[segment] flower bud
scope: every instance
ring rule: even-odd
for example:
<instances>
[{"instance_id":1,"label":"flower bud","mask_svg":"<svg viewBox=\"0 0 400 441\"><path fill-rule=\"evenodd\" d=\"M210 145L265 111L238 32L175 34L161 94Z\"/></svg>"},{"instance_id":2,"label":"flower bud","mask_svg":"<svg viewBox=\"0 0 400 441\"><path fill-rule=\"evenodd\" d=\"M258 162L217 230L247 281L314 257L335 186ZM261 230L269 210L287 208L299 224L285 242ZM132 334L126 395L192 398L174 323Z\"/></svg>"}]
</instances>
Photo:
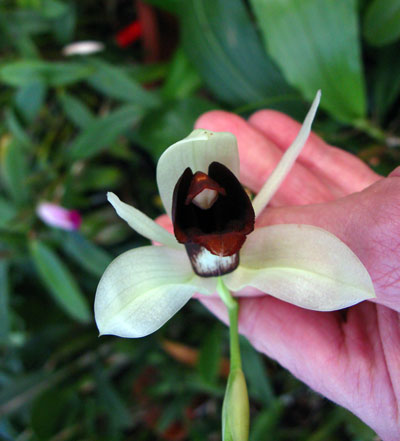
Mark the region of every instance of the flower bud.
<instances>
[{"instance_id":1,"label":"flower bud","mask_svg":"<svg viewBox=\"0 0 400 441\"><path fill-rule=\"evenodd\" d=\"M82 220L80 215L77 210L69 210L63 207L56 204L45 202L41 202L38 206L36 210L38 217L40 217L42 221L51 226L63 229L64 230L75 230L79 229Z\"/></svg>"},{"instance_id":2,"label":"flower bud","mask_svg":"<svg viewBox=\"0 0 400 441\"><path fill-rule=\"evenodd\" d=\"M223 441L248 441L249 437L249 405L247 389L245 378L242 370L238 369L230 372L223 405L222 416L222 431Z\"/></svg>"}]
</instances>

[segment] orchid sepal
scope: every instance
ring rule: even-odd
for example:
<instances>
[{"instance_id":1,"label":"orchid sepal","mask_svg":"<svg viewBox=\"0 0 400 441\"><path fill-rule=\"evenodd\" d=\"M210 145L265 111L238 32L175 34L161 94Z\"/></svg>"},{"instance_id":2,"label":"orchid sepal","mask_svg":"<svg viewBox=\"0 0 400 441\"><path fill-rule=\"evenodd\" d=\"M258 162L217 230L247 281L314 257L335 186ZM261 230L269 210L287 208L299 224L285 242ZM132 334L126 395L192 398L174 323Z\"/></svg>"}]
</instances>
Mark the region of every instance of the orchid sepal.
<instances>
[{"instance_id":1,"label":"orchid sepal","mask_svg":"<svg viewBox=\"0 0 400 441\"><path fill-rule=\"evenodd\" d=\"M157 242L175 249L183 249L183 246L177 242L176 238L150 218L139 210L123 202L112 192L108 192L107 195L108 200L113 206L119 216L128 223L129 226L141 235L152 241Z\"/></svg>"}]
</instances>

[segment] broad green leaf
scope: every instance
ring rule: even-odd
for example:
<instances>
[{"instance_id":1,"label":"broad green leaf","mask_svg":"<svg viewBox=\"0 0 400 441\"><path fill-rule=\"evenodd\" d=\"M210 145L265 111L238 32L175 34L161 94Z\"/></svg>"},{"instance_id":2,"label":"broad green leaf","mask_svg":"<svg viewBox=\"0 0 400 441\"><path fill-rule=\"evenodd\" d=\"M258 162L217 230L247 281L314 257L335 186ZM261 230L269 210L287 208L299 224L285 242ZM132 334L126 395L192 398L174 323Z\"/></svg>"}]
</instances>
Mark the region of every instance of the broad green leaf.
<instances>
[{"instance_id":1,"label":"broad green leaf","mask_svg":"<svg viewBox=\"0 0 400 441\"><path fill-rule=\"evenodd\" d=\"M51 24L53 33L57 41L61 44L66 44L73 41L77 21L76 10L75 4L69 2L67 12L61 16L53 20Z\"/></svg>"},{"instance_id":2,"label":"broad green leaf","mask_svg":"<svg viewBox=\"0 0 400 441\"><path fill-rule=\"evenodd\" d=\"M15 36L18 34L37 34L45 32L49 30L49 21L38 11L27 9L21 9L6 11L2 10L0 16L0 23L7 31Z\"/></svg>"},{"instance_id":3,"label":"broad green leaf","mask_svg":"<svg viewBox=\"0 0 400 441\"><path fill-rule=\"evenodd\" d=\"M31 256L36 267L39 275L42 281L57 302L64 310L70 316L75 319L82 322L86 322L90 320L91 314L86 300L77 283L66 266L52 249L39 240L35 240L30 243L30 248Z\"/></svg>"},{"instance_id":4,"label":"broad green leaf","mask_svg":"<svg viewBox=\"0 0 400 441\"><path fill-rule=\"evenodd\" d=\"M10 201L1 196L0 197L0 228L5 226L16 216L17 212L17 210L14 204Z\"/></svg>"},{"instance_id":5,"label":"broad green leaf","mask_svg":"<svg viewBox=\"0 0 400 441\"><path fill-rule=\"evenodd\" d=\"M8 337L9 327L10 322L9 317L9 279L8 274L9 270L9 266L5 259L1 259L0 262L0 343L6 342ZM0 208L0 214L1 212L1 206Z\"/></svg>"},{"instance_id":6,"label":"broad green leaf","mask_svg":"<svg viewBox=\"0 0 400 441\"><path fill-rule=\"evenodd\" d=\"M396 56L400 48L400 44L396 44L380 49L379 51L372 75L372 80L371 85L373 101L373 113L377 114L378 117L382 119L390 109L393 104L400 93L400 58Z\"/></svg>"},{"instance_id":7,"label":"broad green leaf","mask_svg":"<svg viewBox=\"0 0 400 441\"><path fill-rule=\"evenodd\" d=\"M88 83L97 90L106 95L122 101L127 101L145 107L150 107L157 106L161 100L152 92L146 90L123 70L123 68L114 66L99 60L91 60L90 64L95 71L88 79Z\"/></svg>"},{"instance_id":8,"label":"broad green leaf","mask_svg":"<svg viewBox=\"0 0 400 441\"><path fill-rule=\"evenodd\" d=\"M185 137L192 131L195 121L201 114L214 108L213 103L207 101L196 97L192 97L184 99L169 102L145 116L137 131L134 135L139 142L146 148L156 161L165 149L176 142Z\"/></svg>"},{"instance_id":9,"label":"broad green leaf","mask_svg":"<svg viewBox=\"0 0 400 441\"><path fill-rule=\"evenodd\" d=\"M37 114L43 105L46 94L46 89L45 84L41 81L33 81L30 83L28 83L20 87L15 97L16 106L25 118L26 120L31 121L35 118Z\"/></svg>"},{"instance_id":10,"label":"broad green leaf","mask_svg":"<svg viewBox=\"0 0 400 441\"><path fill-rule=\"evenodd\" d=\"M65 428L65 424L66 414L71 407L72 391L62 389L61 391L59 387L46 390L36 397L36 398L32 404L31 417L31 426L33 431L40 440L43 441L48 440Z\"/></svg>"},{"instance_id":11,"label":"broad green leaf","mask_svg":"<svg viewBox=\"0 0 400 441\"><path fill-rule=\"evenodd\" d=\"M101 277L107 267L111 262L112 258L106 251L92 243L78 232L69 232L65 234L65 240L63 241L63 245L66 252L84 268L94 275L100 277Z\"/></svg>"},{"instance_id":12,"label":"broad green leaf","mask_svg":"<svg viewBox=\"0 0 400 441\"><path fill-rule=\"evenodd\" d=\"M217 325L212 328L204 337L203 339L198 361L198 369L200 376L205 383L215 384L218 377L219 370L221 359L221 328Z\"/></svg>"},{"instance_id":13,"label":"broad green leaf","mask_svg":"<svg viewBox=\"0 0 400 441\"><path fill-rule=\"evenodd\" d=\"M50 86L63 86L77 82L90 76L93 72L94 68L87 64L74 62L49 62L38 60L21 60L4 64L0 68L0 81L8 85L20 87L35 81L40 81Z\"/></svg>"},{"instance_id":14,"label":"broad green leaf","mask_svg":"<svg viewBox=\"0 0 400 441\"><path fill-rule=\"evenodd\" d=\"M266 407L270 406L275 400L273 389L268 378L268 374L265 367L263 359L259 353L243 338L241 340L241 348L243 368L248 384L250 396L260 401Z\"/></svg>"},{"instance_id":15,"label":"broad green leaf","mask_svg":"<svg viewBox=\"0 0 400 441\"><path fill-rule=\"evenodd\" d=\"M146 3L150 4L163 9L172 13L176 13L176 14L180 12L182 4L181 0L145 0Z\"/></svg>"},{"instance_id":16,"label":"broad green leaf","mask_svg":"<svg viewBox=\"0 0 400 441\"><path fill-rule=\"evenodd\" d=\"M7 384L7 386L2 388L0 392L0 415L6 415L27 402L35 395L46 387L47 380L49 379L49 373L44 370L42 371L37 371L20 377Z\"/></svg>"},{"instance_id":17,"label":"broad green leaf","mask_svg":"<svg viewBox=\"0 0 400 441\"><path fill-rule=\"evenodd\" d=\"M86 158L93 156L114 142L122 134L129 128L134 126L142 116L143 110L139 107L133 104L123 106L103 117L98 118L92 121L72 142L68 148L70 157L74 160Z\"/></svg>"},{"instance_id":18,"label":"broad green leaf","mask_svg":"<svg viewBox=\"0 0 400 441\"><path fill-rule=\"evenodd\" d=\"M202 81L197 72L191 64L184 52L180 49L178 49L175 54L171 62L167 76L162 89L163 96L168 99L183 99L193 94L201 85Z\"/></svg>"},{"instance_id":19,"label":"broad green leaf","mask_svg":"<svg viewBox=\"0 0 400 441\"><path fill-rule=\"evenodd\" d=\"M40 11L45 18L49 19L53 19L58 18L67 13L68 11L68 5L65 3L59 0L42 0L41 2L41 6Z\"/></svg>"},{"instance_id":20,"label":"broad green leaf","mask_svg":"<svg viewBox=\"0 0 400 441\"><path fill-rule=\"evenodd\" d=\"M276 399L264 410L258 414L253 422L251 429L250 437L250 441L276 441L277 437L276 436L278 429L279 431L281 417L282 417L285 407L281 400Z\"/></svg>"},{"instance_id":21,"label":"broad green leaf","mask_svg":"<svg viewBox=\"0 0 400 441\"><path fill-rule=\"evenodd\" d=\"M75 97L67 93L64 93L57 96L63 109L69 120L78 127L83 129L96 119L88 107L82 101Z\"/></svg>"},{"instance_id":22,"label":"broad green leaf","mask_svg":"<svg viewBox=\"0 0 400 441\"><path fill-rule=\"evenodd\" d=\"M400 36L400 0L374 0L369 5L364 16L363 29L364 35L369 44L376 46L380 46L396 41Z\"/></svg>"},{"instance_id":23,"label":"broad green leaf","mask_svg":"<svg viewBox=\"0 0 400 441\"><path fill-rule=\"evenodd\" d=\"M9 108L5 110L5 121L8 128L12 134L15 138L15 139L22 147L27 148L31 147L32 142L25 130L18 119L13 111Z\"/></svg>"},{"instance_id":24,"label":"broad green leaf","mask_svg":"<svg viewBox=\"0 0 400 441\"><path fill-rule=\"evenodd\" d=\"M343 414L344 423L348 431L352 436L354 441L369 441L374 439L376 435L373 430L369 427L357 417L355 415L343 408L337 408L338 412Z\"/></svg>"},{"instance_id":25,"label":"broad green leaf","mask_svg":"<svg viewBox=\"0 0 400 441\"><path fill-rule=\"evenodd\" d=\"M28 171L27 166L27 159L23 149L19 143L11 139L3 145L1 153L1 175L4 183L10 195L19 205L28 199L29 189L27 182Z\"/></svg>"},{"instance_id":26,"label":"broad green leaf","mask_svg":"<svg viewBox=\"0 0 400 441\"><path fill-rule=\"evenodd\" d=\"M348 122L363 118L366 112L365 88L360 55L360 46L357 17L357 0L352 0L250 0L269 53L281 69L289 83L298 89L308 100L312 100L317 90L321 88L323 95L321 106L338 119Z\"/></svg>"},{"instance_id":27,"label":"broad green leaf","mask_svg":"<svg viewBox=\"0 0 400 441\"><path fill-rule=\"evenodd\" d=\"M213 93L218 99L235 106L257 102L272 97L297 95L288 85L275 65L267 55L264 50L244 4L241 0L186 0L181 6L182 39L183 47L189 58Z\"/></svg>"},{"instance_id":28,"label":"broad green leaf","mask_svg":"<svg viewBox=\"0 0 400 441\"><path fill-rule=\"evenodd\" d=\"M89 165L84 171L79 182L79 187L85 190L94 190L105 189L110 190L118 185L122 181L124 177L121 169L117 168L117 166L99 166Z\"/></svg>"},{"instance_id":29,"label":"broad green leaf","mask_svg":"<svg viewBox=\"0 0 400 441\"><path fill-rule=\"evenodd\" d=\"M107 372L98 363L93 374L96 381L97 389L97 395L99 403L107 412L115 426L119 428L128 428L132 423L131 413L124 401L108 377Z\"/></svg>"}]
</instances>

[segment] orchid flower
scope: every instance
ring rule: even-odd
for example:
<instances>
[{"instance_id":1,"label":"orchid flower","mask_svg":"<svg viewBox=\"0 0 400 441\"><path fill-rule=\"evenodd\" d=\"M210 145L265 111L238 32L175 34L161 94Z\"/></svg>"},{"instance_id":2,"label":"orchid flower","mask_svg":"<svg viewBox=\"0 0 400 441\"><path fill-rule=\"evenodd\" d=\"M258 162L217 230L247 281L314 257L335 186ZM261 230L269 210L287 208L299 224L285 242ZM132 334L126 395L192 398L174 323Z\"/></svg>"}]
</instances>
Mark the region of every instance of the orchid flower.
<instances>
[{"instance_id":1,"label":"orchid flower","mask_svg":"<svg viewBox=\"0 0 400 441\"><path fill-rule=\"evenodd\" d=\"M124 203L113 193L108 193L108 199L120 217L141 235L163 246L152 245L133 249L117 257L108 267L100 280L95 299L95 318L101 334L111 334L123 337L143 337L157 330L189 301L195 293L210 295L216 292L219 277L231 292L239 294L244 287L251 287L301 307L321 311L341 309L375 296L372 282L367 271L356 255L338 238L323 229L307 225L276 225L253 229L255 219L267 205L291 169L309 135L320 98L319 91L296 138L262 188L252 202L239 183L239 159L236 139L233 134L196 129L186 138L169 147L160 157L157 167L157 182L162 202L174 225L174 234L170 233L137 209Z\"/></svg>"}]
</instances>

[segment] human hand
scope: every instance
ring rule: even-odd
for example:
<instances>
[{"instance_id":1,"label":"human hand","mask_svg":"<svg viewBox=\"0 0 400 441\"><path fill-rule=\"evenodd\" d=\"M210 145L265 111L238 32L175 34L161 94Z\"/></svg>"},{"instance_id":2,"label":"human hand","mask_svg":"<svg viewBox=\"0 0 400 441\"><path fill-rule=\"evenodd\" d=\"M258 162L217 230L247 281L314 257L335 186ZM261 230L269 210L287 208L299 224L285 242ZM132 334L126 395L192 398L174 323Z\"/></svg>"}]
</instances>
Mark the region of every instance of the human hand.
<instances>
[{"instance_id":1,"label":"human hand","mask_svg":"<svg viewBox=\"0 0 400 441\"><path fill-rule=\"evenodd\" d=\"M341 312L319 312L302 309L269 296L254 297L255 289L243 290L240 302L240 330L258 350L274 359L315 390L350 410L373 428L384 441L400 440L400 316L400 166L387 178L381 178L353 155L329 146L315 135L311 135L296 164L266 210L258 217L257 226L286 223L310 224L321 227L333 233L348 245L369 271L378 297L373 302L364 302L348 309L345 320ZM224 112L215 111L204 114L197 122L196 127L217 131L229 131L237 136L241 163L241 182L255 192L259 190L277 163L284 149L288 147L301 126L287 116L275 111L259 111L247 122L235 115ZM218 298L202 297L201 301L219 317L226 321L225 307Z\"/></svg>"}]
</instances>

